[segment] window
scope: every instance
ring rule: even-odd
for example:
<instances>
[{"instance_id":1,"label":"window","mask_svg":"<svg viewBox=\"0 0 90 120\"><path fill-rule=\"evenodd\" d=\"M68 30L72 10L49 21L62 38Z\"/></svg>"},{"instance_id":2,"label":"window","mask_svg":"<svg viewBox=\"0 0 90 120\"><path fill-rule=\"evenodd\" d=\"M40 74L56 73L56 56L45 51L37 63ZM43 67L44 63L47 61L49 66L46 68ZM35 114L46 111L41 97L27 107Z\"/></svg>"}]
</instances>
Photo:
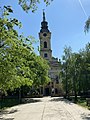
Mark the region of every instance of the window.
<instances>
[{"instance_id":1,"label":"window","mask_svg":"<svg viewBox=\"0 0 90 120\"><path fill-rule=\"evenodd\" d=\"M44 44L44 48L47 48L47 42L45 40Z\"/></svg>"},{"instance_id":2,"label":"window","mask_svg":"<svg viewBox=\"0 0 90 120\"><path fill-rule=\"evenodd\" d=\"M46 54L45 52L44 57L48 57L47 52Z\"/></svg>"},{"instance_id":3,"label":"window","mask_svg":"<svg viewBox=\"0 0 90 120\"><path fill-rule=\"evenodd\" d=\"M45 37L48 35L45 33L42 35Z\"/></svg>"}]
</instances>

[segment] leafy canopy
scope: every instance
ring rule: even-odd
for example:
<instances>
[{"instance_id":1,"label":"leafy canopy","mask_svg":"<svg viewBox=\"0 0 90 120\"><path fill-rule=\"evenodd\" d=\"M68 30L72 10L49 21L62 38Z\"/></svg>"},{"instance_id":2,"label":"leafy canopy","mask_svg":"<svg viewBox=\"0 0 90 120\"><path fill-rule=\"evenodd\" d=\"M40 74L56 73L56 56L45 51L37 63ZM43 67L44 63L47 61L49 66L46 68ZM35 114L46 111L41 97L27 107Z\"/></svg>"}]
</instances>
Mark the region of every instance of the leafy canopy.
<instances>
[{"instance_id":1,"label":"leafy canopy","mask_svg":"<svg viewBox=\"0 0 90 120\"><path fill-rule=\"evenodd\" d=\"M27 11L32 10L32 12L35 12L37 10L38 6L37 4L38 4L42 1L40 0L19 0L19 4L22 8L24 11L29 12ZM42 0L47 4L45 5L49 5L51 1L54 1L52 0Z\"/></svg>"},{"instance_id":2,"label":"leafy canopy","mask_svg":"<svg viewBox=\"0 0 90 120\"><path fill-rule=\"evenodd\" d=\"M49 80L48 75L48 68L49 68L46 61L45 61L34 53L32 45L32 40L31 42L32 37L27 37L27 38L22 35L19 35L17 31L15 30L15 26L17 26L21 27L21 24L17 19L13 18L8 18L9 14L12 13L13 13L13 11L10 6L4 6L4 10L1 18L0 19L0 90L4 92L10 89L11 90L15 90L13 89L18 88L25 85L31 86L32 85L38 86L43 84L47 82Z\"/></svg>"}]
</instances>

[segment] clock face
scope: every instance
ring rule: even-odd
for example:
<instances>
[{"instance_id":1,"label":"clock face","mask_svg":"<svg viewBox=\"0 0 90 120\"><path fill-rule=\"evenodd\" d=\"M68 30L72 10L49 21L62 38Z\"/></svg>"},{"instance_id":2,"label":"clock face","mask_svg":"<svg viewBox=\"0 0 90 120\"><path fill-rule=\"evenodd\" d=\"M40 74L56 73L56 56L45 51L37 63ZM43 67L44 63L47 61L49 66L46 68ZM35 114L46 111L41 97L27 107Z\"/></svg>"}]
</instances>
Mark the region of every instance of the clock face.
<instances>
[{"instance_id":1,"label":"clock face","mask_svg":"<svg viewBox=\"0 0 90 120\"><path fill-rule=\"evenodd\" d=\"M45 37L48 35L45 33L42 35Z\"/></svg>"}]
</instances>

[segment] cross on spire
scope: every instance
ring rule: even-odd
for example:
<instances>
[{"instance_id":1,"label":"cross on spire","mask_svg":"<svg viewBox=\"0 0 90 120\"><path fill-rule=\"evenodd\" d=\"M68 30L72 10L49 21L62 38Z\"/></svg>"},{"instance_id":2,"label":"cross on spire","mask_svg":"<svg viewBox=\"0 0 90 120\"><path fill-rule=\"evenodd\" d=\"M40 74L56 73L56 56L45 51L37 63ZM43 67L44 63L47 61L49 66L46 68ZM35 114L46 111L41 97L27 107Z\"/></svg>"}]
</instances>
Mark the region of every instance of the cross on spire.
<instances>
[{"instance_id":1,"label":"cross on spire","mask_svg":"<svg viewBox=\"0 0 90 120\"><path fill-rule=\"evenodd\" d=\"M43 21L45 21L45 11L44 13L45 9L43 9Z\"/></svg>"}]
</instances>

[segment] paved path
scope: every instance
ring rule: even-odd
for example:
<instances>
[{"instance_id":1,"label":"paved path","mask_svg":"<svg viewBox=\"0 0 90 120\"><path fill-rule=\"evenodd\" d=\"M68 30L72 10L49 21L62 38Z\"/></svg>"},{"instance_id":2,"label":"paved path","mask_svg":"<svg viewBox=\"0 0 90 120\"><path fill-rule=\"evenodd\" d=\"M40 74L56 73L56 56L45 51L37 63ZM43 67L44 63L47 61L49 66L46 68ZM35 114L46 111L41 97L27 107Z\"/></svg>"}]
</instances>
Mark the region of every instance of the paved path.
<instances>
[{"instance_id":1,"label":"paved path","mask_svg":"<svg viewBox=\"0 0 90 120\"><path fill-rule=\"evenodd\" d=\"M45 97L43 98L37 98L36 100L36 98L30 103L24 104L17 106L13 107L9 109L5 112L4 111L3 115L0 115L0 120L90 120L90 111L82 107L68 101L63 99L64 98L52 97Z\"/></svg>"}]
</instances>

